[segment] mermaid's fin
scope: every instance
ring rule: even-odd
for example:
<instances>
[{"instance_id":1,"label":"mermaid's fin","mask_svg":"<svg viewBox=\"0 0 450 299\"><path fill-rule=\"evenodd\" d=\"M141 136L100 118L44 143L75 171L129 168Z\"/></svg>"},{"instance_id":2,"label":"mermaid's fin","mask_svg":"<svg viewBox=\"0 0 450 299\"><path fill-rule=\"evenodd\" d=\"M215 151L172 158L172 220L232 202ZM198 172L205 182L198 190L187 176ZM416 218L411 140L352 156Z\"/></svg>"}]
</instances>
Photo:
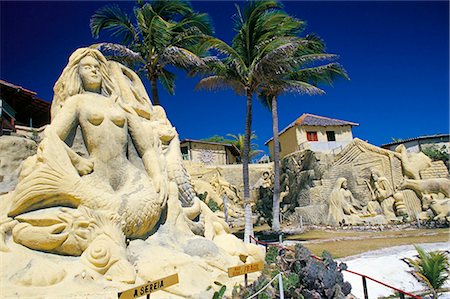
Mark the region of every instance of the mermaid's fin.
<instances>
[{"instance_id":1,"label":"mermaid's fin","mask_svg":"<svg viewBox=\"0 0 450 299\"><path fill-rule=\"evenodd\" d=\"M46 137L41 143L38 148L36 164L31 172L20 181L12 195L12 203L8 216L13 217L22 213L51 206L62 205L73 207L77 207L80 203L80 199L73 195L73 190L81 183L81 179L73 165L66 151L63 143L55 133L50 130L46 130Z\"/></svg>"}]
</instances>

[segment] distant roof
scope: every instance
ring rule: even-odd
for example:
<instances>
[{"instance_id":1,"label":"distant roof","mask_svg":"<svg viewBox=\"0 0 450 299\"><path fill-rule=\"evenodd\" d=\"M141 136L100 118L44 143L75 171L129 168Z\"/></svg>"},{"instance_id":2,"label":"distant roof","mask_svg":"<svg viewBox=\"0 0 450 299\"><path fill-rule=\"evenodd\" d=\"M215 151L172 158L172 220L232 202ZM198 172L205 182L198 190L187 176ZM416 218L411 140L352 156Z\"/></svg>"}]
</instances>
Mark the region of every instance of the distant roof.
<instances>
[{"instance_id":1,"label":"distant roof","mask_svg":"<svg viewBox=\"0 0 450 299\"><path fill-rule=\"evenodd\" d=\"M344 126L348 125L353 126L359 126L359 124L357 123L341 120L311 114L305 113L300 116L294 123L295 125L304 126Z\"/></svg>"},{"instance_id":2,"label":"distant roof","mask_svg":"<svg viewBox=\"0 0 450 299\"><path fill-rule=\"evenodd\" d=\"M240 154L239 150L235 145L228 143L214 142L202 140L188 139L184 139L180 141L180 144L188 142L192 142L206 144L217 145L221 145L229 148L233 155L237 156Z\"/></svg>"},{"instance_id":3,"label":"distant roof","mask_svg":"<svg viewBox=\"0 0 450 299\"><path fill-rule=\"evenodd\" d=\"M359 124L353 122L325 117L307 113L304 113L298 118L278 133L281 135L290 128L294 126L359 126ZM272 137L264 143L266 145L274 138Z\"/></svg>"},{"instance_id":4,"label":"distant roof","mask_svg":"<svg viewBox=\"0 0 450 299\"><path fill-rule=\"evenodd\" d=\"M406 142L422 140L440 138L449 138L450 136L449 134L434 134L436 135L431 135L417 136L419 137L405 139L392 142L381 145L380 147L387 147L389 146L402 144Z\"/></svg>"},{"instance_id":5,"label":"distant roof","mask_svg":"<svg viewBox=\"0 0 450 299\"><path fill-rule=\"evenodd\" d=\"M29 119L32 115L33 121L33 125L41 126L50 123L50 109L51 103L37 97L37 93L22 87L0 79L0 97L5 101L17 112L16 117L16 122L25 124L25 125L29 123Z\"/></svg>"}]
</instances>

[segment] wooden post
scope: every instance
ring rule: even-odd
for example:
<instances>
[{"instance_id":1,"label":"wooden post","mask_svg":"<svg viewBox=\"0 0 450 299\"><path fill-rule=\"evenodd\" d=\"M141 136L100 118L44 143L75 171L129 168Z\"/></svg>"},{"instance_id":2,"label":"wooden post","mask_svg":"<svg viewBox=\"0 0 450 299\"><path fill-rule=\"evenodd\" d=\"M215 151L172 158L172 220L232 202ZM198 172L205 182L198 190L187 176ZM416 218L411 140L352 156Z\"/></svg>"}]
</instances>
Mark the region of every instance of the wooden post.
<instances>
[{"instance_id":1,"label":"wooden post","mask_svg":"<svg viewBox=\"0 0 450 299\"><path fill-rule=\"evenodd\" d=\"M365 276L362 276L363 288L364 294L364 298L366 299L370 298L368 296L368 292L366 278Z\"/></svg>"},{"instance_id":2,"label":"wooden post","mask_svg":"<svg viewBox=\"0 0 450 299\"><path fill-rule=\"evenodd\" d=\"M279 278L278 276L279 285L280 295L280 299L284 299L284 291L283 287L282 274L280 273L278 274Z\"/></svg>"},{"instance_id":3,"label":"wooden post","mask_svg":"<svg viewBox=\"0 0 450 299\"><path fill-rule=\"evenodd\" d=\"M249 287L248 286L248 274L245 274L244 277L245 288Z\"/></svg>"},{"instance_id":4,"label":"wooden post","mask_svg":"<svg viewBox=\"0 0 450 299\"><path fill-rule=\"evenodd\" d=\"M223 200L224 215L225 219L224 219L227 224L229 224L228 221L228 211L227 202L227 198L226 194L223 194L222 198Z\"/></svg>"}]
</instances>

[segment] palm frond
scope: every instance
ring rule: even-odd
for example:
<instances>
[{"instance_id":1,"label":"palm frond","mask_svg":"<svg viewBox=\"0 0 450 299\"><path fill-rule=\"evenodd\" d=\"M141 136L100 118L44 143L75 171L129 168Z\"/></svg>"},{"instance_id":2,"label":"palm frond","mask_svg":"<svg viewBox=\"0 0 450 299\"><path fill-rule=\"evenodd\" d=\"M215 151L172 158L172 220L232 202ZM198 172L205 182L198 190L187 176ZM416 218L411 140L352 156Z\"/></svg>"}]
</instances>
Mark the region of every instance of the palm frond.
<instances>
[{"instance_id":1,"label":"palm frond","mask_svg":"<svg viewBox=\"0 0 450 299\"><path fill-rule=\"evenodd\" d=\"M205 76L213 74L219 74L223 72L219 71L220 70L225 70L225 64L218 57L214 56L209 56L201 58L201 59L203 63L202 65L198 67L194 67L189 70L188 74L191 78L197 75L205 75Z\"/></svg>"},{"instance_id":2,"label":"palm frond","mask_svg":"<svg viewBox=\"0 0 450 299\"><path fill-rule=\"evenodd\" d=\"M104 29L110 31L112 36L121 37L124 43L128 44L137 39L137 32L135 28L131 22L127 14L121 10L117 5L103 7L97 10L91 18L90 23L91 32L94 38L98 38L100 31Z\"/></svg>"},{"instance_id":3,"label":"palm frond","mask_svg":"<svg viewBox=\"0 0 450 299\"><path fill-rule=\"evenodd\" d=\"M187 69L187 70L193 67L202 67L204 64L202 60L196 55L188 50L174 46L170 46L165 49L166 50L162 53L160 62L163 67L166 64L170 64L180 68Z\"/></svg>"},{"instance_id":4,"label":"palm frond","mask_svg":"<svg viewBox=\"0 0 450 299\"><path fill-rule=\"evenodd\" d=\"M184 0L154 0L151 4L155 12L164 19L171 21L178 21L180 17L181 17L192 12L192 8L189 2Z\"/></svg>"},{"instance_id":5,"label":"palm frond","mask_svg":"<svg viewBox=\"0 0 450 299\"><path fill-rule=\"evenodd\" d=\"M328 64L322 65L308 68L300 69L290 74L289 78L293 80L297 80L307 82L314 85L321 84L326 84L331 85L336 79L343 78L349 80L348 74L342 66L338 63L330 63Z\"/></svg>"},{"instance_id":6,"label":"palm frond","mask_svg":"<svg viewBox=\"0 0 450 299\"><path fill-rule=\"evenodd\" d=\"M335 60L339 58L339 56L335 54L319 53L315 53L313 54L299 55L299 56L295 58L299 64L303 65L307 65L309 63L313 63L326 60L330 61Z\"/></svg>"},{"instance_id":7,"label":"palm frond","mask_svg":"<svg viewBox=\"0 0 450 299\"><path fill-rule=\"evenodd\" d=\"M282 90L283 92L294 93L310 95L321 95L325 93L323 90L313 85L306 82L291 80L286 80L284 83L283 89Z\"/></svg>"},{"instance_id":8,"label":"palm frond","mask_svg":"<svg viewBox=\"0 0 450 299\"><path fill-rule=\"evenodd\" d=\"M215 75L216 76L210 76L202 79L196 86L196 90L198 90L203 89L212 91L215 90L223 90L229 88L231 88L236 94L241 95L241 96L245 94L245 88L242 84L241 82L223 76L219 76Z\"/></svg>"},{"instance_id":9,"label":"palm frond","mask_svg":"<svg viewBox=\"0 0 450 299\"><path fill-rule=\"evenodd\" d=\"M245 145L245 135L243 134L237 134L239 135L231 134L227 134L227 136L232 138L233 139L229 142L234 145L238 150L240 155L242 155L242 152ZM258 145L255 143L250 142L249 158L252 159L264 151L258 149ZM250 141L258 139L257 138L256 133L252 132L250 136Z\"/></svg>"},{"instance_id":10,"label":"palm frond","mask_svg":"<svg viewBox=\"0 0 450 299\"><path fill-rule=\"evenodd\" d=\"M217 38L209 37L210 38L205 38L203 41L204 47L208 49L213 49L224 55L228 56L229 59L237 61L236 62L236 64L243 65L245 65L245 62L236 50L223 41Z\"/></svg>"},{"instance_id":11,"label":"palm frond","mask_svg":"<svg viewBox=\"0 0 450 299\"><path fill-rule=\"evenodd\" d=\"M413 269L410 272L417 280L428 287L431 291L437 292L445 283L449 277L449 269L448 252L442 251L437 251L427 252L418 246L415 246L416 250L418 254L417 258L413 259L409 258L401 259L406 263Z\"/></svg>"},{"instance_id":12,"label":"palm frond","mask_svg":"<svg viewBox=\"0 0 450 299\"><path fill-rule=\"evenodd\" d=\"M270 80L275 76L281 76L293 70L297 64L294 55L300 45L299 40L286 38L277 38L272 40L260 53L251 66L251 69L255 77L262 81ZM262 58L258 56L263 54Z\"/></svg>"},{"instance_id":13,"label":"palm frond","mask_svg":"<svg viewBox=\"0 0 450 299\"><path fill-rule=\"evenodd\" d=\"M214 33L213 27L212 25L212 21L209 15L205 13L196 13L192 12L188 14L175 25L173 30L178 32L182 32L184 30L188 28L197 28L202 34L211 35Z\"/></svg>"},{"instance_id":14,"label":"palm frond","mask_svg":"<svg viewBox=\"0 0 450 299\"><path fill-rule=\"evenodd\" d=\"M144 62L143 58L141 57L140 53L136 52L132 50L127 47L120 44L110 43L100 43L92 46L90 47L94 47L105 54L109 54L119 56L127 57L132 60L142 62Z\"/></svg>"},{"instance_id":15,"label":"palm frond","mask_svg":"<svg viewBox=\"0 0 450 299\"><path fill-rule=\"evenodd\" d=\"M300 55L310 54L317 53L325 53L326 49L326 46L324 41L317 34L311 33L306 35L303 39L304 44L303 45L299 52Z\"/></svg>"},{"instance_id":16,"label":"palm frond","mask_svg":"<svg viewBox=\"0 0 450 299\"><path fill-rule=\"evenodd\" d=\"M175 93L175 81L176 75L166 69L162 69L159 78L159 80L163 87L167 90L170 95L174 95Z\"/></svg>"},{"instance_id":17,"label":"palm frond","mask_svg":"<svg viewBox=\"0 0 450 299\"><path fill-rule=\"evenodd\" d=\"M153 48L157 51L162 51L169 45L172 38L171 30L172 24L166 20L156 13L154 9L150 3L146 3L141 9L136 9L135 12L139 27L142 32L143 36L143 44L148 45L149 49Z\"/></svg>"}]
</instances>

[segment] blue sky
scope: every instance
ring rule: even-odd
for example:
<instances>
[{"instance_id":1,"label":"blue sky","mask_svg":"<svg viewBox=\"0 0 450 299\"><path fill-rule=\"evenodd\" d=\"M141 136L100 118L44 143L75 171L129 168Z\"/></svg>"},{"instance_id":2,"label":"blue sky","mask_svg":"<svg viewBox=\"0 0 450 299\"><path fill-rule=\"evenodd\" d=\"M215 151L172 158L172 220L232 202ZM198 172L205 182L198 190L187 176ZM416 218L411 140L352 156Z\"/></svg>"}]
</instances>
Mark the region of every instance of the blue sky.
<instances>
[{"instance_id":1,"label":"blue sky","mask_svg":"<svg viewBox=\"0 0 450 299\"><path fill-rule=\"evenodd\" d=\"M315 32L326 41L328 52L340 55L340 60L352 80L336 82L333 87L325 87L326 95L313 97L288 95L279 98L280 130L304 113L311 113L360 123L354 130L354 135L376 145L390 142L392 138L408 138L423 135L449 132L449 1L402 1L398 2L384 1L328 1L287 1L283 3L289 14L306 21L308 25L304 33ZM68 1L64 2L52 1L44 2L0 1L1 24L0 63L0 78L37 92L39 97L49 101L53 98L52 88L67 62L69 55L77 48L99 42L113 41L107 33L102 33L97 41L91 37L89 26L90 16L99 8L111 2ZM242 133L244 129L245 100L229 91L211 92L193 90L198 79L188 78L180 71L177 82L176 95L172 97L160 88L160 99L170 119L182 138L198 139L217 134L221 135ZM234 1L192 1L194 8L198 11L210 13L214 24L216 36L230 43L233 36L232 16L236 13L234 3L244 4ZM253 130L257 133L259 147L267 151L263 143L272 136L271 113L255 101L254 107ZM130 13L135 2L124 1L115 3Z\"/></svg>"}]
</instances>

